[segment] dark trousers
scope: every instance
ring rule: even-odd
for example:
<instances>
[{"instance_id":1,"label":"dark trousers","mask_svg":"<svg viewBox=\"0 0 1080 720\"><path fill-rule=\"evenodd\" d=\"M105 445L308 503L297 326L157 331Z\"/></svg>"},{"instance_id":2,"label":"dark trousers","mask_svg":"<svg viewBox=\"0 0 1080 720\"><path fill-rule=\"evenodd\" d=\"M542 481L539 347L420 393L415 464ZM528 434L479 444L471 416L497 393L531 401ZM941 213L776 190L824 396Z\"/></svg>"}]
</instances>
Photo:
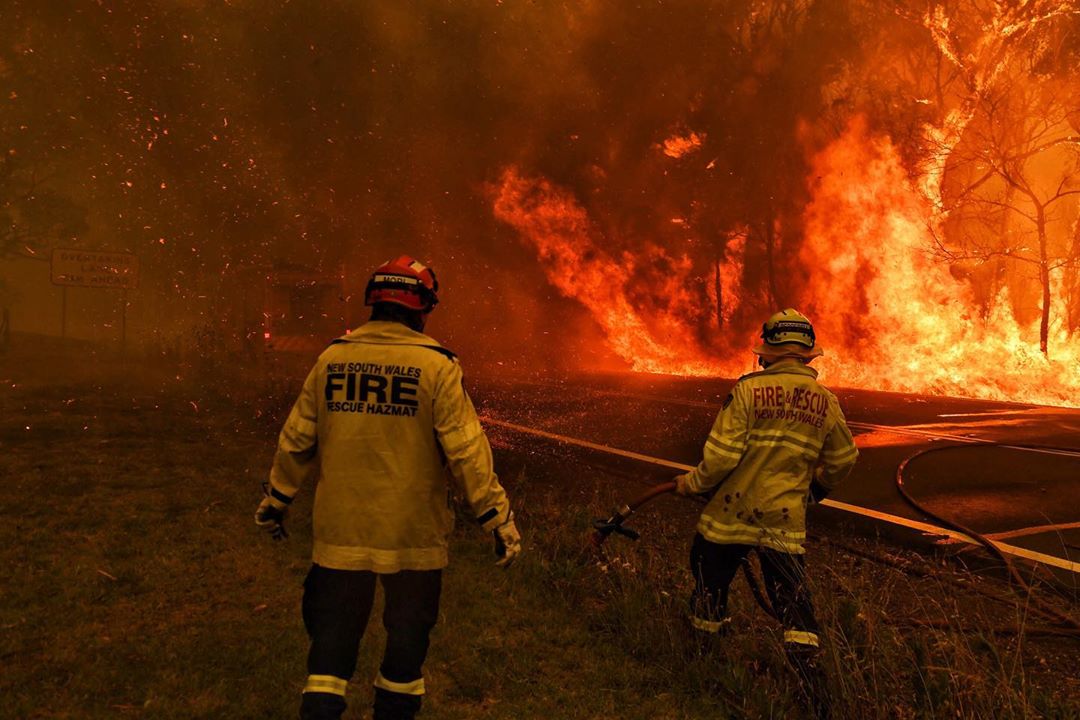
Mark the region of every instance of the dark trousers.
<instances>
[{"instance_id":1,"label":"dark trousers","mask_svg":"<svg viewBox=\"0 0 1080 720\"><path fill-rule=\"evenodd\" d=\"M803 556L764 548L756 548L760 560L764 585L770 601L785 631L785 643L817 646L819 626L814 615L811 597L805 581L805 562ZM754 547L749 545L712 543L698 533L693 540L690 562L696 585L691 600L691 616L700 630L712 631L727 620L727 607L730 585L740 567L749 561L747 556Z\"/></svg>"},{"instance_id":2,"label":"dark trousers","mask_svg":"<svg viewBox=\"0 0 1080 720\"><path fill-rule=\"evenodd\" d=\"M691 599L691 623L699 630L710 634L720 633L728 623L727 606L730 585L741 565L749 562L748 555L752 549L756 549L761 563L762 579L771 604L784 630L784 647L789 662L799 676L804 694L817 718L828 718L830 713L825 679L818 662L819 629L806 579L804 556L745 545L712 543L698 533L693 540L690 562L696 584Z\"/></svg>"},{"instance_id":3,"label":"dark trousers","mask_svg":"<svg viewBox=\"0 0 1080 720\"><path fill-rule=\"evenodd\" d=\"M376 578L380 579L385 595L383 623L387 633L385 652L376 681L374 720L411 720L419 710L424 689L422 667L429 645L429 635L437 620L441 587L441 571L407 571L377 575L373 572L336 570L313 565L304 583L303 618L311 643L308 659L309 682L303 696L300 716L306 720L338 719L345 709L344 684L355 672L360 641L366 628L374 601Z\"/></svg>"}]
</instances>

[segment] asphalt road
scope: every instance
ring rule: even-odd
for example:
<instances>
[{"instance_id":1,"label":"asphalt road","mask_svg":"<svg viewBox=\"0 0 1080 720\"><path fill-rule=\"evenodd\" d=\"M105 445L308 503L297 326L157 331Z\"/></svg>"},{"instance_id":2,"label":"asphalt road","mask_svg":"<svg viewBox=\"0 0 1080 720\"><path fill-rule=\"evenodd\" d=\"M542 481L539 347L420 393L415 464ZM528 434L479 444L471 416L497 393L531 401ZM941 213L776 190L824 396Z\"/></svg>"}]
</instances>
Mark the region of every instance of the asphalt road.
<instances>
[{"instance_id":1,"label":"asphalt road","mask_svg":"<svg viewBox=\"0 0 1080 720\"><path fill-rule=\"evenodd\" d=\"M849 480L828 498L836 505L813 509L812 523L847 523L867 533L894 537L906 542L941 542L940 535L928 535L920 523L936 524L901 499L895 484L897 465L914 454L930 448L949 448L914 458L903 475L908 491L931 511L961 523L1011 548L1010 554L1044 562L1074 587L1080 580L1080 411L996 402L855 390L835 389L861 451L860 460ZM690 466L698 462L704 440L732 380L677 378L634 374L516 380L482 378L470 387L485 418ZM672 468L610 454L610 463L634 466L645 482L670 478ZM501 432L515 432L523 443L561 445L552 439L500 427ZM607 455L603 450L566 446L568 451Z\"/></svg>"}]
</instances>

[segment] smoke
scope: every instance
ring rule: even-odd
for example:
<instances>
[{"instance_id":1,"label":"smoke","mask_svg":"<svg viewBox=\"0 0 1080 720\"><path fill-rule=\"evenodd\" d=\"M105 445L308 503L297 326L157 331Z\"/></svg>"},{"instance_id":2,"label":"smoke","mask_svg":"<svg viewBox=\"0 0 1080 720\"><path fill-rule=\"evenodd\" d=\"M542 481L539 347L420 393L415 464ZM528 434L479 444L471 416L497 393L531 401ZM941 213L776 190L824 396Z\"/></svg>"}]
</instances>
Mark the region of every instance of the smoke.
<instances>
[{"instance_id":1,"label":"smoke","mask_svg":"<svg viewBox=\"0 0 1080 720\"><path fill-rule=\"evenodd\" d=\"M950 115L963 82L931 87L941 34L928 31L918 8L893 12L851 0L676 2L641 7L614 0L578 3L422 2L81 3L73 13L46 3L14 0L0 35L0 74L8 109L0 115L0 134L54 190L87 211L87 229L74 238L36 237L39 246L62 243L138 253L147 277L132 300L132 334L187 333L235 312L236 285L282 264L345 278L345 313L353 324L363 318L362 287L370 268L398 252L410 252L436 268L445 291L429 329L470 361L526 371L566 366L730 373L769 311L801 303L825 318L841 317L833 342L856 360L865 357L853 315L874 314L866 288L877 278L879 254L851 242L875 242L863 233L834 233L835 256L815 239L816 158L845 134L852 117L867 117L864 138L889 137L895 151L894 184L913 179L928 154L925 127ZM807 295L815 269L824 264L839 282L832 297ZM651 338L644 351L613 334L613 313ZM567 214L554 223L521 208L560 204ZM605 280L574 275L597 258L607 267ZM568 281L587 283L597 302L583 302ZM1054 61L1064 68L1072 56L1066 47ZM837 263L858 257L849 276ZM568 250L544 244L553 234Z\"/></svg>"},{"instance_id":2,"label":"smoke","mask_svg":"<svg viewBox=\"0 0 1080 720\"><path fill-rule=\"evenodd\" d=\"M159 327L187 332L225 312L236 269L287 264L347 276L349 297L357 298L369 268L397 252L413 252L439 269L447 299L435 323L456 344L495 360L505 347L521 344L552 359L565 355L556 343L536 341L580 319L573 303L544 304L549 292L526 249L494 221L483 187L506 162L522 160L547 172L566 171L583 179L600 171L597 154L610 152L638 121L616 133L597 122L639 76L603 46L617 32L594 34L622 12L617 5L562 8L539 4L443 3L85 3L74 10L18 0L10 4L0 44L0 71L8 103L0 131L27 176L34 174L88 213L87 230L57 238L44 231L24 244L47 252L48 245L97 247L140 254L146 292L132 303Z\"/></svg>"}]
</instances>

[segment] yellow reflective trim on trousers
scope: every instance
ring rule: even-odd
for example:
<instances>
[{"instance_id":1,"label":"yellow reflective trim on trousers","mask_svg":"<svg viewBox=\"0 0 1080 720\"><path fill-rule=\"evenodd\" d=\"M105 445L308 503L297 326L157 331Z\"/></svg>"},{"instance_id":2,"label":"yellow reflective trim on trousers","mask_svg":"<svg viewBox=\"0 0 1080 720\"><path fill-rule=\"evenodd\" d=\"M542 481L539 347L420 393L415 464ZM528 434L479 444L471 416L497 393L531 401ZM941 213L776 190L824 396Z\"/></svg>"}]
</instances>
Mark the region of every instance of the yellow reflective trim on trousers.
<instances>
[{"instance_id":1,"label":"yellow reflective trim on trousers","mask_svg":"<svg viewBox=\"0 0 1080 720\"><path fill-rule=\"evenodd\" d=\"M723 627L731 622L731 618L725 618L720 621L709 621L691 615L689 619L692 626L698 630L714 634L719 632Z\"/></svg>"},{"instance_id":2,"label":"yellow reflective trim on trousers","mask_svg":"<svg viewBox=\"0 0 1080 720\"><path fill-rule=\"evenodd\" d=\"M425 695L425 686L424 679L420 678L411 682L401 683L388 680L381 673L378 673L374 682L374 687L398 694L417 695Z\"/></svg>"},{"instance_id":3,"label":"yellow reflective trim on trousers","mask_svg":"<svg viewBox=\"0 0 1080 720\"><path fill-rule=\"evenodd\" d=\"M815 647L819 647L819 636L815 633L807 631L789 630L785 630L783 640L786 643L803 645Z\"/></svg>"},{"instance_id":4,"label":"yellow reflective trim on trousers","mask_svg":"<svg viewBox=\"0 0 1080 720\"><path fill-rule=\"evenodd\" d=\"M344 697L346 693L347 685L347 680L328 675L309 675L303 693L324 693L338 695Z\"/></svg>"}]
</instances>

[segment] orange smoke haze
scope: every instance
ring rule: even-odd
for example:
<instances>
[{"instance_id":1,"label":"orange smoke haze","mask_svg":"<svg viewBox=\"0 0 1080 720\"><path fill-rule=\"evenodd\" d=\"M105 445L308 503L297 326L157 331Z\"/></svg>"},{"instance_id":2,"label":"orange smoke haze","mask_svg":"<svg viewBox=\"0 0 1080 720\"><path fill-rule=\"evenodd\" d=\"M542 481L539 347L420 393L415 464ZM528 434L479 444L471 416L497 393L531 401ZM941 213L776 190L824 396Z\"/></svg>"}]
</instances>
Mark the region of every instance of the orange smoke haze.
<instances>
[{"instance_id":1,"label":"orange smoke haze","mask_svg":"<svg viewBox=\"0 0 1080 720\"><path fill-rule=\"evenodd\" d=\"M827 381L840 386L1074 406L1080 405L1080 346L1059 320L1051 324L1051 357L1040 354L1038 321L1018 322L1003 291L986 313L977 306L968 281L957 277L930 251L934 243L930 228L933 200L923 195L904 170L897 152L887 137L872 134L858 117L839 138L813 156L800 252L783 281L801 309L811 315L826 355L815 363ZM606 238L571 192L512 166L504 171L494 196L494 215L514 228L535 252L551 284L586 307L603 330L612 349L636 371L682 375L736 376L747 370L747 355L758 329L730 325L731 315L762 295L744 266L745 236L734 235L716 268L698 267L690 258L649 243L639 251L607 251L622 244ZM722 318L716 318L716 285L724 295ZM760 317L769 313L766 307L748 308Z\"/></svg>"},{"instance_id":2,"label":"orange smoke haze","mask_svg":"<svg viewBox=\"0 0 1080 720\"><path fill-rule=\"evenodd\" d=\"M648 3L384 2L172 3L168 12L146 12L139 3L83 3L74 11L54 3L12 0L0 38L0 305L16 334L64 335L140 349L154 357L265 358L265 331L293 324L317 344L367 318L362 292L371 269L405 251L438 269L443 300L429 330L475 367L510 373L631 368L644 372L736 376L754 367L749 349L770 312L795 305L815 318L826 355L818 364L832 384L1077 405L1080 310L1080 22L1075 0L871 3L858 0ZM138 256L140 284L121 298L62 292L50 283L47 259L56 247ZM286 285L289 277L317 281L322 290Z\"/></svg>"}]
</instances>

